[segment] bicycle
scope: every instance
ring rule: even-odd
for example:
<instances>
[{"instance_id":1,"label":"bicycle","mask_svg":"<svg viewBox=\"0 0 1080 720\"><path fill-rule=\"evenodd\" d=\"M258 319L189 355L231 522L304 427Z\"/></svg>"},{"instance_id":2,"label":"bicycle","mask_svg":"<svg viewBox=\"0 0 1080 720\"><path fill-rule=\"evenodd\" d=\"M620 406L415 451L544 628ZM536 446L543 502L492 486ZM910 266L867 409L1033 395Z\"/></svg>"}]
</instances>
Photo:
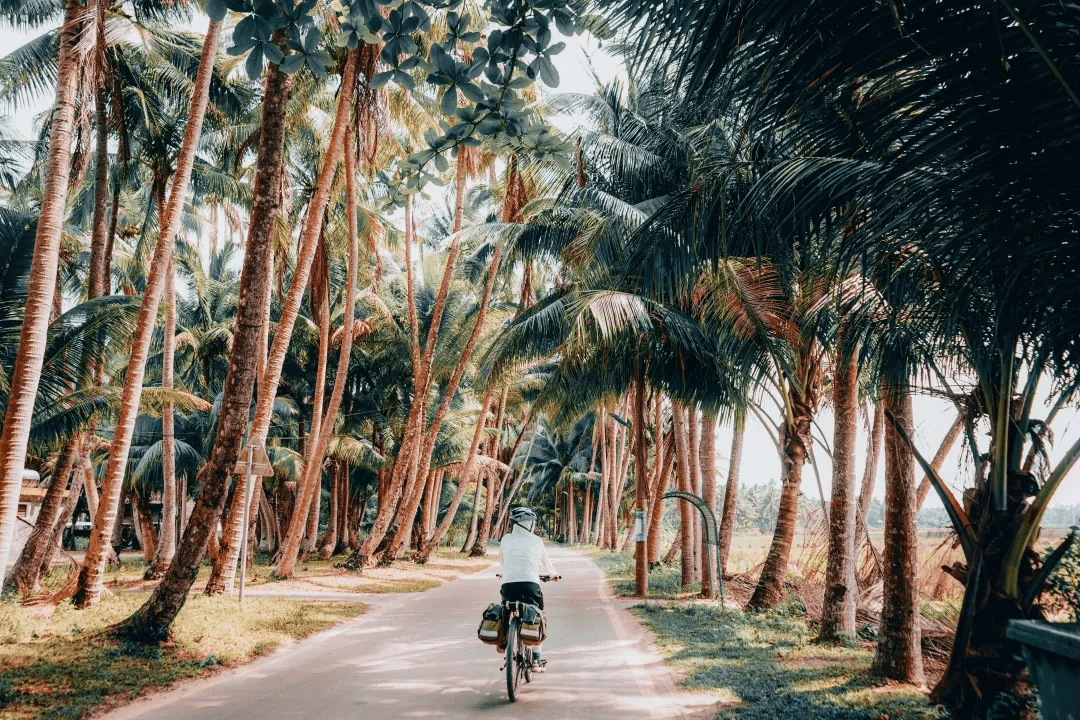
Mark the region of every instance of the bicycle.
<instances>
[{"instance_id":1,"label":"bicycle","mask_svg":"<svg viewBox=\"0 0 1080 720\"><path fill-rule=\"evenodd\" d=\"M521 641L521 612L527 608L532 608L539 613L540 609L529 603L518 601L504 601L504 622L507 629L507 642L504 665L509 701L515 702L518 695L518 688L522 679L527 683L531 682L534 657L532 647ZM541 582L557 581L561 576L540 576Z\"/></svg>"}]
</instances>

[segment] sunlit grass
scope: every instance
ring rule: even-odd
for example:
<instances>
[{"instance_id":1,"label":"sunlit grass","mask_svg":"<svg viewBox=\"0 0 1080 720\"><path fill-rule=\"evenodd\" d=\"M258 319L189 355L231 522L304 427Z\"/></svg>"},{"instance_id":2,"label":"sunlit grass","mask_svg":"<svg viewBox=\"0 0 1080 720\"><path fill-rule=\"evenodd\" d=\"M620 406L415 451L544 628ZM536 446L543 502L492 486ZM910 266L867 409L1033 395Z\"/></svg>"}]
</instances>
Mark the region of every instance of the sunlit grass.
<instances>
[{"instance_id":1,"label":"sunlit grass","mask_svg":"<svg viewBox=\"0 0 1080 720\"><path fill-rule=\"evenodd\" d=\"M717 717L743 720L805 719L822 720L862 720L887 717L891 720L929 720L940 716L929 704L924 694L907 686L883 686L868 673L873 654L866 649L825 646L811 643L813 634L802 619L774 613L756 614L712 605L653 604L635 606L634 610L656 636L663 657L684 673L686 687L719 695L726 706Z\"/></svg>"},{"instance_id":2,"label":"sunlit grass","mask_svg":"<svg viewBox=\"0 0 1080 720\"><path fill-rule=\"evenodd\" d=\"M0 603L0 719L9 720L36 718L82 718L101 705L134 698L149 688L168 684L179 679L207 673L215 666L239 663L272 650L284 642L318 632L362 613L366 606L356 603L309 602L279 598L249 598L243 611L234 597L191 595L175 621L170 641L159 648L117 642L107 629L128 616L146 600L145 596L121 593L105 597L99 605L81 612L65 602L47 618L12 602Z\"/></svg>"}]
</instances>

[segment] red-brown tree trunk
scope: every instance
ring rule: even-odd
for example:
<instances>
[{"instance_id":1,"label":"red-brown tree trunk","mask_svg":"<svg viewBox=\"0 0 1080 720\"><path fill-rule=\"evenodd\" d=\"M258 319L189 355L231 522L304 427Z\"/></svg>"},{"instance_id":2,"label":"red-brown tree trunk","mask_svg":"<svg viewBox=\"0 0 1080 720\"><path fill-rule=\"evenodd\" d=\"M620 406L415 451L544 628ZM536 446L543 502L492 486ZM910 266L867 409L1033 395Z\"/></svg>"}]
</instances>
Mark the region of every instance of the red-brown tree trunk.
<instances>
[{"instance_id":1,"label":"red-brown tree trunk","mask_svg":"<svg viewBox=\"0 0 1080 720\"><path fill-rule=\"evenodd\" d=\"M858 388L857 348L853 350L851 359L845 360L840 356L845 350L842 340L837 350L832 389L834 413L833 468L829 522L829 542L824 599L818 640L854 643L856 631L856 598L858 590L856 584L855 529L856 504L855 489L855 459L857 434Z\"/></svg>"},{"instance_id":2,"label":"red-brown tree trunk","mask_svg":"<svg viewBox=\"0 0 1080 720\"><path fill-rule=\"evenodd\" d=\"M745 411L738 411L733 425L733 431L728 471L724 497L722 517L720 521L718 554L722 571L726 574L736 523L736 511L743 445L745 430Z\"/></svg>"},{"instance_id":3,"label":"red-brown tree trunk","mask_svg":"<svg viewBox=\"0 0 1080 720\"><path fill-rule=\"evenodd\" d=\"M884 581L881 624L872 669L887 678L920 686L924 684L921 638L920 596L916 496L913 455L892 423L885 423L885 465L886 475ZM892 414L910 437L914 437L912 402L908 389L885 385L882 394L882 410Z\"/></svg>"},{"instance_id":4,"label":"red-brown tree trunk","mask_svg":"<svg viewBox=\"0 0 1080 720\"><path fill-rule=\"evenodd\" d=\"M672 400L673 427L676 445L678 485L680 492L692 492L692 474L690 457L689 434L686 418L686 409L680 402ZM684 587L693 583L695 579L693 564L694 543L693 526L693 515L696 511L688 501L680 501L681 575L681 583Z\"/></svg>"}]
</instances>

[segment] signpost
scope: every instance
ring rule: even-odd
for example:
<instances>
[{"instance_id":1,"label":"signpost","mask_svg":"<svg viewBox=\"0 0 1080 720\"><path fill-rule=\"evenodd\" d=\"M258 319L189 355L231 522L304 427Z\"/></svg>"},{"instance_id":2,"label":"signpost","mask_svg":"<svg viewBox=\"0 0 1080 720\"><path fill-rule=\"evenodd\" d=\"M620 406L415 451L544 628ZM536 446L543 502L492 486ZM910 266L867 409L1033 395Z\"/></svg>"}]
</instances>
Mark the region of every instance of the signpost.
<instances>
[{"instance_id":1,"label":"signpost","mask_svg":"<svg viewBox=\"0 0 1080 720\"><path fill-rule=\"evenodd\" d=\"M251 439L241 452L234 469L235 474L244 476L245 480L244 484L245 500L243 508L243 522L239 556L240 572L239 601L242 607L244 602L244 593L246 577L246 556L250 510L254 484L252 480L254 476L260 479L265 476L272 476L274 471L264 447L258 439Z\"/></svg>"}]
</instances>

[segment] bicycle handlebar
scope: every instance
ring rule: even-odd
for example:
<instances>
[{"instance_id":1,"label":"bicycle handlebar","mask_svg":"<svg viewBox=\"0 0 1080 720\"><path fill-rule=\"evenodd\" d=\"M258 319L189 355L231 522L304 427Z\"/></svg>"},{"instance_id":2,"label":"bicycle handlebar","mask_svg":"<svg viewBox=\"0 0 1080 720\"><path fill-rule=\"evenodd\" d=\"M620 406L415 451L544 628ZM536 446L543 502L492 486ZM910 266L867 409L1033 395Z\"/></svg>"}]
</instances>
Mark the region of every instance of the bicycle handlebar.
<instances>
[{"instance_id":1,"label":"bicycle handlebar","mask_svg":"<svg viewBox=\"0 0 1080 720\"><path fill-rule=\"evenodd\" d=\"M541 575L540 578L541 582L558 581L563 577L560 575L551 576L549 575ZM501 573L496 573L497 579L502 577Z\"/></svg>"}]
</instances>

